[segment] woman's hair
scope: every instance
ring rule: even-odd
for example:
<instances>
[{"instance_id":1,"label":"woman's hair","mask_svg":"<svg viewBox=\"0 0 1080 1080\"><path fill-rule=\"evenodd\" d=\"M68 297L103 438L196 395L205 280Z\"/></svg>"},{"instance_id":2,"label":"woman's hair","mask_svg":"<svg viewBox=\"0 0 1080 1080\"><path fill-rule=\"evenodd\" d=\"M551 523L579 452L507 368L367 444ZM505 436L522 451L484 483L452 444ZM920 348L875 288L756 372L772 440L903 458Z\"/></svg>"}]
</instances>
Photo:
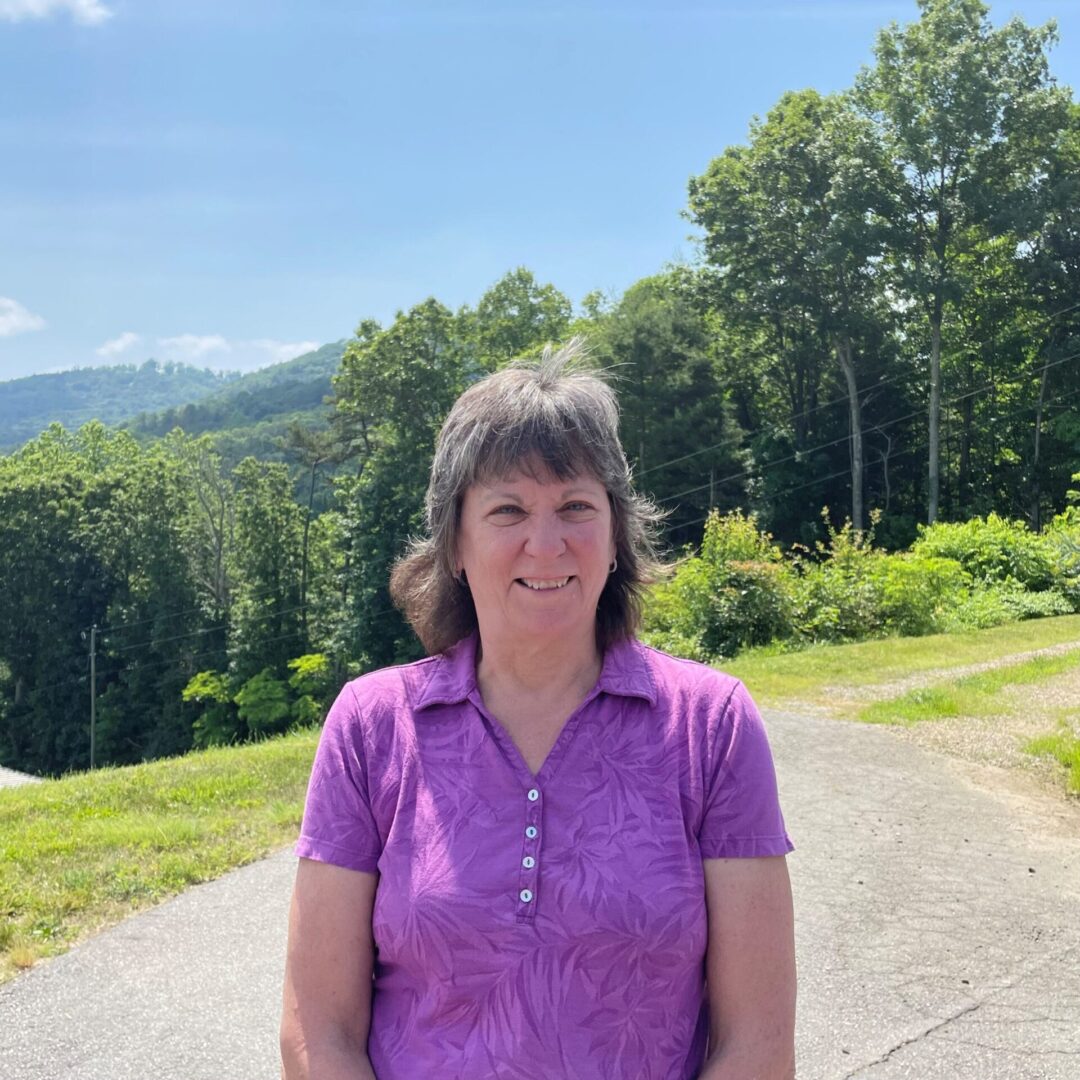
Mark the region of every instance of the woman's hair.
<instances>
[{"instance_id":1,"label":"woman's hair","mask_svg":"<svg viewBox=\"0 0 1080 1080\"><path fill-rule=\"evenodd\" d=\"M561 481L587 474L603 484L610 499L617 568L609 575L597 605L597 644L602 652L611 642L634 635L639 623L643 590L664 572L657 553L657 529L663 514L632 489L629 467L618 436L618 406L614 392L593 368L586 367L584 343L577 337L557 352L548 346L539 361L519 361L473 384L457 399L444 422L437 441L426 499L427 537L412 541L406 554L393 566L389 592L430 655L443 651L476 629L477 618L470 590L455 576L457 540L463 496L469 487L526 471L539 480L547 473Z\"/></svg>"}]
</instances>

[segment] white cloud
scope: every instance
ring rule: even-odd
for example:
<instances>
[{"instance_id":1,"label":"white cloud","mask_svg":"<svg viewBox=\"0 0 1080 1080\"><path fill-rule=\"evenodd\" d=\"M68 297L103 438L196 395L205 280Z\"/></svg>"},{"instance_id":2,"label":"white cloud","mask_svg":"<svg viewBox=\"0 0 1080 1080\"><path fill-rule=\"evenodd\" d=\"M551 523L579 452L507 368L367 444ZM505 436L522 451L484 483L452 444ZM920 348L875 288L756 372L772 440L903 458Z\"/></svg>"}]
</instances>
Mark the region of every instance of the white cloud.
<instances>
[{"instance_id":1,"label":"white cloud","mask_svg":"<svg viewBox=\"0 0 1080 1080\"><path fill-rule=\"evenodd\" d=\"M0 337L7 337L44 328L46 323L43 318L31 312L16 300L5 297L0 297Z\"/></svg>"},{"instance_id":2,"label":"white cloud","mask_svg":"<svg viewBox=\"0 0 1080 1080\"><path fill-rule=\"evenodd\" d=\"M305 341L290 343L267 339L260 339L249 342L252 347L265 351L271 356L273 363L288 361L318 348L320 343L312 341Z\"/></svg>"},{"instance_id":3,"label":"white cloud","mask_svg":"<svg viewBox=\"0 0 1080 1080\"><path fill-rule=\"evenodd\" d=\"M118 355L130 349L141 341L140 335L131 331L125 331L115 338L107 341L95 350L96 354L103 357L110 357Z\"/></svg>"},{"instance_id":4,"label":"white cloud","mask_svg":"<svg viewBox=\"0 0 1080 1080\"><path fill-rule=\"evenodd\" d=\"M111 17L114 13L98 0L0 0L0 18L12 22L45 18L58 12L68 12L75 22L85 25L99 25Z\"/></svg>"},{"instance_id":5,"label":"white cloud","mask_svg":"<svg viewBox=\"0 0 1080 1080\"><path fill-rule=\"evenodd\" d=\"M199 360L212 352L232 352L232 346L222 335L198 335L186 333L171 337L159 338L157 343L160 348L169 352L170 358L191 361Z\"/></svg>"},{"instance_id":6,"label":"white cloud","mask_svg":"<svg viewBox=\"0 0 1080 1080\"><path fill-rule=\"evenodd\" d=\"M220 370L250 372L297 357L318 348L321 343L314 341L283 341L275 339L231 339L219 334L203 335L187 333L169 337L156 338L159 359L179 361Z\"/></svg>"}]
</instances>

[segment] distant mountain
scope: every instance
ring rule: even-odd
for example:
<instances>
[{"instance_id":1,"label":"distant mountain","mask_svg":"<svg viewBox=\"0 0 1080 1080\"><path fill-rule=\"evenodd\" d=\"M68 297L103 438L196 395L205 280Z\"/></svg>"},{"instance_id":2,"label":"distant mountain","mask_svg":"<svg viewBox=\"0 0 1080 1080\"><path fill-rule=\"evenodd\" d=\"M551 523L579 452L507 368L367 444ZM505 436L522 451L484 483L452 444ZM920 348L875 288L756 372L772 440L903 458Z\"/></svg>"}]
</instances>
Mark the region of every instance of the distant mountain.
<instances>
[{"instance_id":1,"label":"distant mountain","mask_svg":"<svg viewBox=\"0 0 1080 1080\"><path fill-rule=\"evenodd\" d=\"M140 366L126 365L82 369L0 382L0 454L12 451L56 421L72 431L91 419L130 429L137 436L158 437L178 426L192 434L230 431L229 445L237 452L246 444L244 429L257 429L250 453L270 447L274 435L283 433L290 419L322 424L328 411L322 400L332 392L331 377L338 370L346 342L341 340L291 360L248 374L218 373L184 364L148 360Z\"/></svg>"},{"instance_id":2,"label":"distant mountain","mask_svg":"<svg viewBox=\"0 0 1080 1080\"><path fill-rule=\"evenodd\" d=\"M265 432L268 427L280 427L283 433L287 421L301 414L316 413L320 418L329 411L322 401L332 393L331 377L338 371L346 342L342 340L296 358L241 377L212 394L153 413L143 412L124 425L137 435L161 437L177 426L189 434L208 432L232 432L257 426Z\"/></svg>"},{"instance_id":3,"label":"distant mountain","mask_svg":"<svg viewBox=\"0 0 1080 1080\"><path fill-rule=\"evenodd\" d=\"M60 373L29 376L0 383L0 453L10 452L47 428L50 423L58 421L71 431L94 418L111 425L119 424L142 411L159 409L185 401L195 401L221 390L241 377L234 373L223 374L172 362L161 363L150 358L140 366L124 365L76 369Z\"/></svg>"}]
</instances>

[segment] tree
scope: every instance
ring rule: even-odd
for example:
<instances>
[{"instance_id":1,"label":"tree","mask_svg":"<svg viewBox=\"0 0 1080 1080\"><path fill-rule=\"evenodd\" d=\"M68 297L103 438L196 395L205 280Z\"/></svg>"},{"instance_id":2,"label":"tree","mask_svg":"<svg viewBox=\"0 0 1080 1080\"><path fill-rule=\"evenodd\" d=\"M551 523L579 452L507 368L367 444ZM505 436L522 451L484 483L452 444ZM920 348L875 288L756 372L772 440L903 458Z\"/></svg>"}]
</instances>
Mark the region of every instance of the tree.
<instances>
[{"instance_id":1,"label":"tree","mask_svg":"<svg viewBox=\"0 0 1080 1080\"><path fill-rule=\"evenodd\" d=\"M267 669L285 679L288 659L308 650L300 616L302 516L300 507L294 502L287 468L282 463L264 463L248 457L234 471L236 490L236 549L234 559L235 597L230 620L230 674L241 683Z\"/></svg>"},{"instance_id":2,"label":"tree","mask_svg":"<svg viewBox=\"0 0 1080 1080\"><path fill-rule=\"evenodd\" d=\"M566 333L570 323L572 306L568 298L552 285L538 283L531 271L523 266L508 273L484 293L473 312L466 308L458 315L464 334L472 346L480 370L490 372L542 345L560 340Z\"/></svg>"},{"instance_id":3,"label":"tree","mask_svg":"<svg viewBox=\"0 0 1080 1080\"><path fill-rule=\"evenodd\" d=\"M631 462L638 488L659 500L671 498L668 534L673 543L692 541L700 532L700 526L712 504L735 505L746 490L740 479L729 479L741 473L740 448L742 433L733 420L710 353L708 328L681 272L645 278L630 287L593 335L595 359L611 371L621 408L621 437Z\"/></svg>"},{"instance_id":4,"label":"tree","mask_svg":"<svg viewBox=\"0 0 1080 1080\"><path fill-rule=\"evenodd\" d=\"M704 252L715 273L716 296L726 320L748 327L781 361L776 370L789 388L788 403L796 420L796 447L800 445L799 421L811 407L805 387L820 371L819 353L830 352L839 365L848 402L849 420L852 520L857 531L864 527L862 392L859 385L860 354L886 317L880 267L884 249L883 220L888 211L884 160L872 126L854 112L845 96L826 97L811 90L785 94L763 122L753 122L749 146L728 149L701 177L690 180L690 218L705 229Z\"/></svg>"},{"instance_id":5,"label":"tree","mask_svg":"<svg viewBox=\"0 0 1080 1080\"><path fill-rule=\"evenodd\" d=\"M921 19L902 28L893 24L878 35L875 66L861 73L856 87L861 108L878 126L892 163L899 203L890 242L900 290L923 314L929 330L928 486L927 521L938 518L940 499L940 449L942 332L946 318L970 284L961 277L961 253L979 235L1013 234L1018 243L1026 238L1031 187L1048 166L1056 136L1064 121L1068 98L1049 77L1045 49L1056 40L1053 24L1034 29L1015 18L998 30L989 23L987 5L980 0L919 0Z\"/></svg>"},{"instance_id":6,"label":"tree","mask_svg":"<svg viewBox=\"0 0 1080 1080\"><path fill-rule=\"evenodd\" d=\"M347 345L335 386L336 423L357 450L357 473L334 481L341 506L341 525L346 554L347 607L350 623L344 640L333 644L333 651L374 667L418 656L419 644L389 600L388 585L392 562L403 553L407 540L423 529L423 502L436 434L448 409L464 387L466 354L459 321L439 302L431 298L398 316L385 331L369 321L361 324L355 339Z\"/></svg>"}]
</instances>

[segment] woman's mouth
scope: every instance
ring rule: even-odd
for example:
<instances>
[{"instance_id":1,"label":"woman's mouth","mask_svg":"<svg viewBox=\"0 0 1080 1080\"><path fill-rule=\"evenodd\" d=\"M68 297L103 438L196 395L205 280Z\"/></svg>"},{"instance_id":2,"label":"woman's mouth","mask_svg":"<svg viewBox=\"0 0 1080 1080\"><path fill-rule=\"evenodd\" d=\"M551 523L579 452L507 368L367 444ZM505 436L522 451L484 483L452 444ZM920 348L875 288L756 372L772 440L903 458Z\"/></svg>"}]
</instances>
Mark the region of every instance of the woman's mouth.
<instances>
[{"instance_id":1,"label":"woman's mouth","mask_svg":"<svg viewBox=\"0 0 1080 1080\"><path fill-rule=\"evenodd\" d=\"M572 576L562 577L563 578L547 579L523 578L516 579L518 583L526 587L535 591L547 591L559 589L565 586L572 578Z\"/></svg>"}]
</instances>

